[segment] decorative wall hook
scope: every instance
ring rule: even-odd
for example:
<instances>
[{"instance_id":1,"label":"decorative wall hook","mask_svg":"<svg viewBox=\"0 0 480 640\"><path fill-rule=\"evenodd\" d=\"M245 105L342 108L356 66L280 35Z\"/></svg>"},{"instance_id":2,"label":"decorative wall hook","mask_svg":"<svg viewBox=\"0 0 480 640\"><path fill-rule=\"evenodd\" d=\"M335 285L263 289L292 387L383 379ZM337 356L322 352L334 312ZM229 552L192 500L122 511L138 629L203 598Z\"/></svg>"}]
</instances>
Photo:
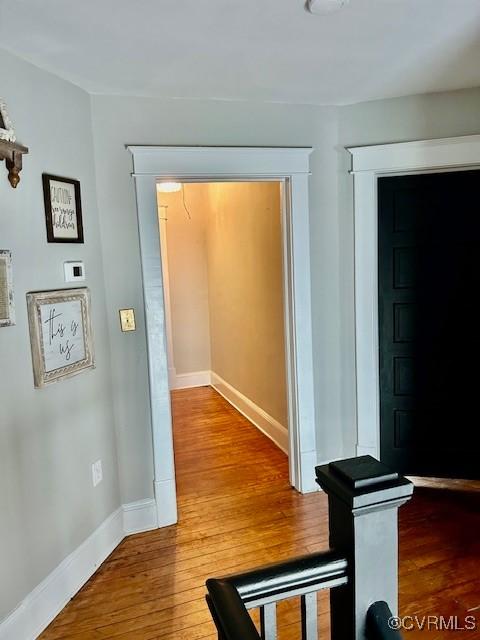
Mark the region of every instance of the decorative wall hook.
<instances>
[{"instance_id":1,"label":"decorative wall hook","mask_svg":"<svg viewBox=\"0 0 480 640\"><path fill-rule=\"evenodd\" d=\"M5 160L8 171L8 178L12 187L16 188L20 180L20 172L22 168L22 155L28 154L28 148L16 143L15 131L12 123L9 117L5 101L0 98L0 160Z\"/></svg>"},{"instance_id":2,"label":"decorative wall hook","mask_svg":"<svg viewBox=\"0 0 480 640\"><path fill-rule=\"evenodd\" d=\"M13 188L16 188L20 180L20 172L22 169L22 157L24 154L28 154L28 148L16 143L4 140L0 140L0 160L5 160L8 173L8 178L10 183Z\"/></svg>"}]
</instances>

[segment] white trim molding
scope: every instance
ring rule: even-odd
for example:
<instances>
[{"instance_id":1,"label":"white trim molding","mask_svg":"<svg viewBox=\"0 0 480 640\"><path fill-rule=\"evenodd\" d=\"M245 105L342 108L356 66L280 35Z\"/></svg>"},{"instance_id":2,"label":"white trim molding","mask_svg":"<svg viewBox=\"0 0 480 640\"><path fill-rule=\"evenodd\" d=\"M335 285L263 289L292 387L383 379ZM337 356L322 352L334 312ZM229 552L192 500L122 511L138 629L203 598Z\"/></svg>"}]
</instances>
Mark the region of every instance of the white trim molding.
<instances>
[{"instance_id":1,"label":"white trim molding","mask_svg":"<svg viewBox=\"0 0 480 640\"><path fill-rule=\"evenodd\" d=\"M208 369L207 371L199 371L180 374L176 374L174 379L171 382L171 389L174 390L205 386L209 386L211 382L211 373Z\"/></svg>"},{"instance_id":2,"label":"white trim molding","mask_svg":"<svg viewBox=\"0 0 480 640\"><path fill-rule=\"evenodd\" d=\"M211 372L211 386L245 417L265 435L285 453L288 454L288 429L251 400L235 388L216 373Z\"/></svg>"},{"instance_id":3,"label":"white trim molding","mask_svg":"<svg viewBox=\"0 0 480 640\"><path fill-rule=\"evenodd\" d=\"M169 393L168 348L160 246L162 229L159 225L156 194L156 184L159 179L187 182L230 181L279 181L282 185L285 300L289 421L288 440L290 483L301 492L315 491L314 468L316 457L315 414L313 372L309 215L308 188L310 148L194 147L128 146L133 158L133 173L136 191L145 305L154 462L154 483L159 523L174 521L176 500L173 443Z\"/></svg>"},{"instance_id":4,"label":"white trim molding","mask_svg":"<svg viewBox=\"0 0 480 640\"><path fill-rule=\"evenodd\" d=\"M417 173L474 168L480 166L480 134L462 137L347 148L352 157L352 172L354 176L355 236L355 315L356 349L357 415L357 455L371 454L375 457L380 458L380 410L378 300L377 179L383 175Z\"/></svg>"},{"instance_id":5,"label":"white trim molding","mask_svg":"<svg viewBox=\"0 0 480 640\"><path fill-rule=\"evenodd\" d=\"M0 622L0 640L35 640L60 612L70 600L89 579L117 546L127 535L158 528L156 506L153 498L140 501L124 505L111 514L87 539L58 565L19 605L7 618Z\"/></svg>"},{"instance_id":6,"label":"white trim molding","mask_svg":"<svg viewBox=\"0 0 480 640\"><path fill-rule=\"evenodd\" d=\"M122 508L123 512L123 528L125 536L141 532L149 531L158 528L157 512L155 499L151 498L131 503L124 504Z\"/></svg>"},{"instance_id":7,"label":"white trim molding","mask_svg":"<svg viewBox=\"0 0 480 640\"><path fill-rule=\"evenodd\" d=\"M263 179L270 178L275 179L292 175L309 173L309 156L313 149L308 147L205 147L127 145L128 150L132 153L134 160L134 176L150 175L155 177L184 179L190 177L201 178L205 181L211 181L213 176L226 178L244 176L249 177L258 176Z\"/></svg>"}]
</instances>

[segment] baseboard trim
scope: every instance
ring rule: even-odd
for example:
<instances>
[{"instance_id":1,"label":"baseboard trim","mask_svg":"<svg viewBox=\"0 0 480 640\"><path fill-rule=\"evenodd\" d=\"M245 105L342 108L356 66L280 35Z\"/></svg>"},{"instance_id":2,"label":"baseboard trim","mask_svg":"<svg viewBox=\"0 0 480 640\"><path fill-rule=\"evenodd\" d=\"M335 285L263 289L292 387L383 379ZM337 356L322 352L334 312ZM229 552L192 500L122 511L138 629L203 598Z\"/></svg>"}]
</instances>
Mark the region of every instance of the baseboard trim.
<instances>
[{"instance_id":1,"label":"baseboard trim","mask_svg":"<svg viewBox=\"0 0 480 640\"><path fill-rule=\"evenodd\" d=\"M158 527L165 527L177 523L178 517L176 499L176 495L175 478L173 478L154 482L155 502L156 503L157 515L156 513Z\"/></svg>"},{"instance_id":2,"label":"baseboard trim","mask_svg":"<svg viewBox=\"0 0 480 640\"><path fill-rule=\"evenodd\" d=\"M58 614L68 602L86 582L124 537L122 514L122 507L112 514L74 551L61 562L22 602L0 625L0 640L34 640Z\"/></svg>"},{"instance_id":3,"label":"baseboard trim","mask_svg":"<svg viewBox=\"0 0 480 640\"><path fill-rule=\"evenodd\" d=\"M152 530L158 528L157 513L156 503L154 499L143 500L123 505L123 527L125 535L127 535Z\"/></svg>"},{"instance_id":4,"label":"baseboard trim","mask_svg":"<svg viewBox=\"0 0 480 640\"><path fill-rule=\"evenodd\" d=\"M187 373L181 374L176 374L175 379L171 387L172 390L184 389L202 386L206 386L210 385L211 379L211 371L198 371L196 372Z\"/></svg>"},{"instance_id":5,"label":"baseboard trim","mask_svg":"<svg viewBox=\"0 0 480 640\"><path fill-rule=\"evenodd\" d=\"M157 528L157 512L155 500L146 499L140 501L123 505L108 517L83 543L68 556L31 592L27 596L12 613L0 622L0 640L35 640L60 612L70 600L83 586L110 554L127 535Z\"/></svg>"},{"instance_id":6,"label":"baseboard trim","mask_svg":"<svg viewBox=\"0 0 480 640\"><path fill-rule=\"evenodd\" d=\"M288 429L276 420L260 407L213 371L211 373L211 386L219 393L233 406L283 451L288 454L289 447L288 436Z\"/></svg>"}]
</instances>

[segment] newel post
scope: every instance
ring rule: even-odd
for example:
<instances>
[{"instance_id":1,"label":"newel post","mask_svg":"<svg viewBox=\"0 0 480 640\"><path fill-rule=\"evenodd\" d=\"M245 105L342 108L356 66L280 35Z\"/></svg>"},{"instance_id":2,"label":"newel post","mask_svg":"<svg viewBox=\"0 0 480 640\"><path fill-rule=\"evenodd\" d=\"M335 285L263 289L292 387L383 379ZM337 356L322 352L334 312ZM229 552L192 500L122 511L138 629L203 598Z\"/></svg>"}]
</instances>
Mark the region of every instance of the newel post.
<instances>
[{"instance_id":1,"label":"newel post","mask_svg":"<svg viewBox=\"0 0 480 640\"><path fill-rule=\"evenodd\" d=\"M328 493L330 547L336 551L343 552L348 560L348 583L330 591L331 617L331 640L364 640L366 614L370 605L377 601L386 601L393 615L397 615L398 605L398 508L411 498L413 490L412 483L370 456L362 456L328 464L316 468L317 483Z\"/></svg>"}]
</instances>

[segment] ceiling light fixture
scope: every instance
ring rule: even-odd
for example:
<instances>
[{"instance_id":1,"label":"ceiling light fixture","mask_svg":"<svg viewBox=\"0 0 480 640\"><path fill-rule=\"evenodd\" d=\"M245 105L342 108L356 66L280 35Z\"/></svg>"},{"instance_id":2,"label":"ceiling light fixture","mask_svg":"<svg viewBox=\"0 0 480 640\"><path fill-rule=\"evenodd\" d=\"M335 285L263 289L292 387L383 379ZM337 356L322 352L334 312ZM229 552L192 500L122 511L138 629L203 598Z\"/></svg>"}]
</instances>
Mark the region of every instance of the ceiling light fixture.
<instances>
[{"instance_id":1,"label":"ceiling light fixture","mask_svg":"<svg viewBox=\"0 0 480 640\"><path fill-rule=\"evenodd\" d=\"M182 188L182 184L178 182L172 181L167 181L165 182L161 182L157 183L157 191L161 193L171 193L180 191Z\"/></svg>"},{"instance_id":2,"label":"ceiling light fixture","mask_svg":"<svg viewBox=\"0 0 480 640\"><path fill-rule=\"evenodd\" d=\"M333 13L340 10L348 4L350 0L306 0L306 8L310 13L320 15L325 15Z\"/></svg>"}]
</instances>

